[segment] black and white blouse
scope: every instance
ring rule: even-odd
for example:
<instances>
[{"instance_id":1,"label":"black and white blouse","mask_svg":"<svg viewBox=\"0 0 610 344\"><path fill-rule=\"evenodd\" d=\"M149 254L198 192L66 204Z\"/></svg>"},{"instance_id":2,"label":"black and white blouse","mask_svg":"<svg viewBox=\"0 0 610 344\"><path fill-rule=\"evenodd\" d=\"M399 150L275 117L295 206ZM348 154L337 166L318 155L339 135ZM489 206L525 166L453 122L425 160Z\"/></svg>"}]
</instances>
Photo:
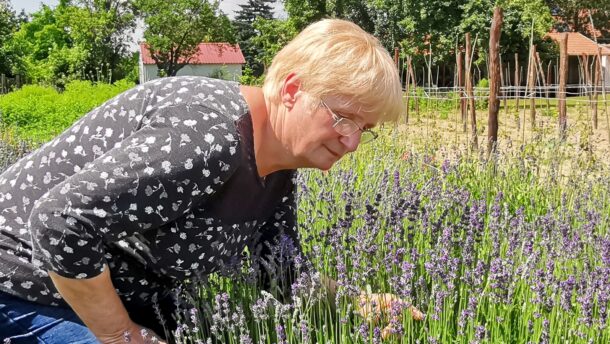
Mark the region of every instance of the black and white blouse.
<instances>
[{"instance_id":1,"label":"black and white blouse","mask_svg":"<svg viewBox=\"0 0 610 344\"><path fill-rule=\"evenodd\" d=\"M242 252L247 245L255 245L271 239L282 231L296 239L294 170L277 171L263 179L258 176L253 152L252 125L248 107L236 83L198 77L177 77L156 80L136 87L110 100L86 115L57 137L15 163L0 175L0 291L47 305L66 305L48 277L48 269L64 277L80 279L91 278L109 268L115 288L126 304L148 304L153 293L166 291L169 284L212 272Z\"/></svg>"}]
</instances>

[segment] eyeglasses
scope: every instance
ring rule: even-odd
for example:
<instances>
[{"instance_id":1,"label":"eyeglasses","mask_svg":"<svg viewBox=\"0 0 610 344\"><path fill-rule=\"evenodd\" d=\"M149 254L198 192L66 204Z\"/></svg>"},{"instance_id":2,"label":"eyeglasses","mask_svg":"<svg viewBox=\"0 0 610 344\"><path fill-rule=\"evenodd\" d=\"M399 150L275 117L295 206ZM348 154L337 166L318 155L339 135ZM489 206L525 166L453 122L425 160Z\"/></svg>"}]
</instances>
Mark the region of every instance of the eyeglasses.
<instances>
[{"instance_id":1,"label":"eyeglasses","mask_svg":"<svg viewBox=\"0 0 610 344\"><path fill-rule=\"evenodd\" d=\"M377 138L378 134L370 129L366 129L362 128L352 120L348 118L341 116L337 114L322 100L320 100L322 105L326 108L331 115L334 121L333 127L336 131L338 133L343 136L350 136L354 134L358 131L362 132L361 133L360 143L363 144L369 143Z\"/></svg>"}]
</instances>

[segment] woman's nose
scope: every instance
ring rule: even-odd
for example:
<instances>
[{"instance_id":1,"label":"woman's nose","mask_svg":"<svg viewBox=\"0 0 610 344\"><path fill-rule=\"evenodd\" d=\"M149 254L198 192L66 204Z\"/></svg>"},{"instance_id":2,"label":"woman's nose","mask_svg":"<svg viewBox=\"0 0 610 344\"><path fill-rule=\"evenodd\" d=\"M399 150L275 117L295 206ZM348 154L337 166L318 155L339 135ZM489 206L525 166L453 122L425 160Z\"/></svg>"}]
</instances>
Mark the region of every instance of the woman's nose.
<instances>
[{"instance_id":1,"label":"woman's nose","mask_svg":"<svg viewBox=\"0 0 610 344\"><path fill-rule=\"evenodd\" d=\"M347 152L352 152L356 150L357 149L360 142L362 132L358 131L357 132L351 135L347 136L341 136L340 138L340 142L347 148Z\"/></svg>"}]
</instances>

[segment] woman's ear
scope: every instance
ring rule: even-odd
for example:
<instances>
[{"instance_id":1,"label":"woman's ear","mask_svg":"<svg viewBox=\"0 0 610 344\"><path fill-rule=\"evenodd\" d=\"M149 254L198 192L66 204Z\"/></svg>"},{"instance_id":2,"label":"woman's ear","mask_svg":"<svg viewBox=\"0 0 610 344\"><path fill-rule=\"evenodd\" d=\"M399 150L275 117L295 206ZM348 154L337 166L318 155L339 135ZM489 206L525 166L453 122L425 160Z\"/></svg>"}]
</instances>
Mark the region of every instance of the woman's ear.
<instances>
[{"instance_id":1,"label":"woman's ear","mask_svg":"<svg viewBox=\"0 0 610 344\"><path fill-rule=\"evenodd\" d=\"M298 76L294 72L290 72L286 77L283 83L280 93L280 98L282 103L286 108L291 109L296 101L297 95L300 90L301 82Z\"/></svg>"}]
</instances>

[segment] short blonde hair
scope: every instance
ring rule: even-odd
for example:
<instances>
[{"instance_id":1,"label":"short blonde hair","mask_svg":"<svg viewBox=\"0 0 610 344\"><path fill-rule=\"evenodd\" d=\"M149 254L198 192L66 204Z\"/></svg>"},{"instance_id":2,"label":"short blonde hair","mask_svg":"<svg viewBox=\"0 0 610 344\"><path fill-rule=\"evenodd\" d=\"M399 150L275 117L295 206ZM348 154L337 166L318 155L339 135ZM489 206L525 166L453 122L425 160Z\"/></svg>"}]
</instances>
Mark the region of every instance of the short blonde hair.
<instances>
[{"instance_id":1,"label":"short blonde hair","mask_svg":"<svg viewBox=\"0 0 610 344\"><path fill-rule=\"evenodd\" d=\"M263 87L263 91L268 102L280 103L280 92L285 79L292 71L300 78L302 90L319 99L329 95L345 98L345 107L355 103L364 114L369 113L379 114L381 121L396 120L404 110L401 85L397 69L392 58L376 38L352 22L336 19L324 19L308 26L275 56L267 72Z\"/></svg>"}]
</instances>

